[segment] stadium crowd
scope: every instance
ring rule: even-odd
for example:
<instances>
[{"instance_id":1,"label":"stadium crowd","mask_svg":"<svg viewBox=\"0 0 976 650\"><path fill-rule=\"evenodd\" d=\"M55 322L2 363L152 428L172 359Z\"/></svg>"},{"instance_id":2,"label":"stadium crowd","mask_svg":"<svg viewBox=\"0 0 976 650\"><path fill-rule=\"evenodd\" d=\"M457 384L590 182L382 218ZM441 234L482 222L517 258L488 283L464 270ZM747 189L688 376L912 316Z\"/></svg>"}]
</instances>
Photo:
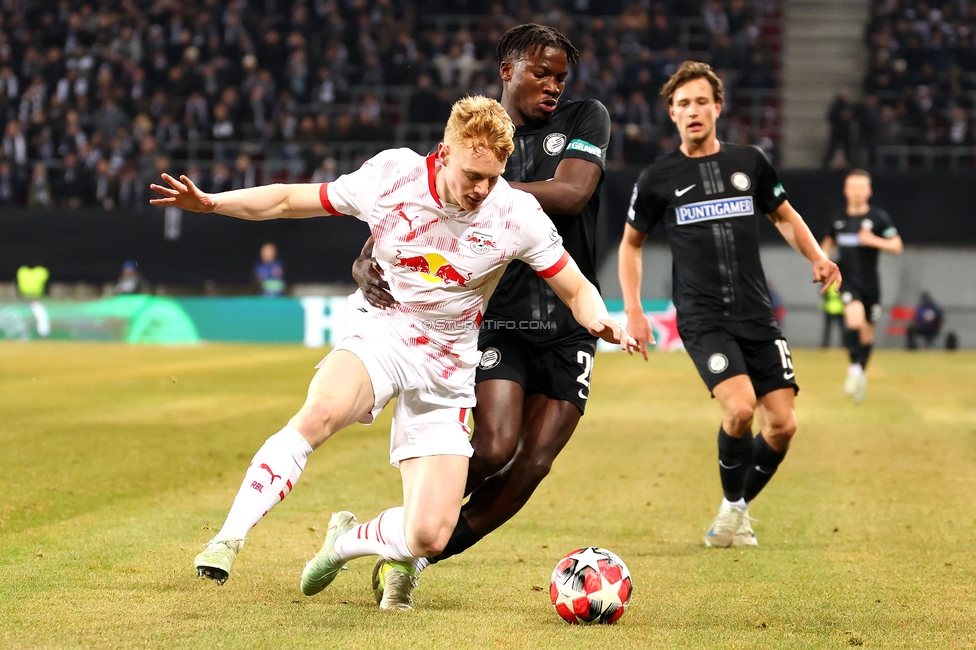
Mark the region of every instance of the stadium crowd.
<instances>
[{"instance_id":1,"label":"stadium crowd","mask_svg":"<svg viewBox=\"0 0 976 650\"><path fill-rule=\"evenodd\" d=\"M731 89L723 137L731 141L758 141L774 155L777 128L774 65L767 59L764 20L777 6L734 0L673 0L665 2L605 0L474 2L375 0L148 0L28 2L0 1L0 205L23 204L32 207L143 206L156 172L176 166L213 191L277 180L328 180L390 143L427 147L439 137L452 102L464 93L500 95L494 49L500 34L518 22L537 21L557 26L577 44L582 56L565 91L570 98L597 97L609 108L614 122L614 136L608 156L611 165L647 163L677 145L657 90L687 55L712 61Z\"/></svg>"},{"instance_id":2,"label":"stadium crowd","mask_svg":"<svg viewBox=\"0 0 976 650\"><path fill-rule=\"evenodd\" d=\"M876 166L878 145L969 146L976 144L972 118L976 103L976 4L963 1L873 0L871 17L866 27L866 42L869 54L869 65L863 84L863 100L855 103L846 92L838 95L829 111L831 137L825 160L825 165L842 166L847 165Z\"/></svg>"}]
</instances>

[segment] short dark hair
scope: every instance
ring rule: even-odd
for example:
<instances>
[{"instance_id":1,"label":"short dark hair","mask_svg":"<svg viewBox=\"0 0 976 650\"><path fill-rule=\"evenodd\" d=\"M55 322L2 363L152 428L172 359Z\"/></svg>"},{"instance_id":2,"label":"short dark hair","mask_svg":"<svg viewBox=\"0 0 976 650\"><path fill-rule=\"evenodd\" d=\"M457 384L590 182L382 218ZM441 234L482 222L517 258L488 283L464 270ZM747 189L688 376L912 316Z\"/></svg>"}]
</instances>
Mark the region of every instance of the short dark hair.
<instances>
[{"instance_id":1,"label":"short dark hair","mask_svg":"<svg viewBox=\"0 0 976 650\"><path fill-rule=\"evenodd\" d=\"M674 93L681 86L688 82L698 79L706 79L712 87L714 100L718 103L724 103L724 87L721 80L707 63L695 61L685 61L666 83L661 90L661 94L670 106L672 102Z\"/></svg>"},{"instance_id":2,"label":"short dark hair","mask_svg":"<svg viewBox=\"0 0 976 650\"><path fill-rule=\"evenodd\" d=\"M856 177L862 177L866 178L870 186L872 179L871 174L867 171L863 169L855 169L851 169L847 174L845 178Z\"/></svg>"},{"instance_id":3,"label":"short dark hair","mask_svg":"<svg viewBox=\"0 0 976 650\"><path fill-rule=\"evenodd\" d=\"M528 23L511 28L503 34L497 46L496 53L499 62L516 60L524 54L534 51L539 48L552 47L563 50L566 54L568 63L575 64L579 62L580 56L578 51L564 34L551 27L532 23Z\"/></svg>"}]
</instances>

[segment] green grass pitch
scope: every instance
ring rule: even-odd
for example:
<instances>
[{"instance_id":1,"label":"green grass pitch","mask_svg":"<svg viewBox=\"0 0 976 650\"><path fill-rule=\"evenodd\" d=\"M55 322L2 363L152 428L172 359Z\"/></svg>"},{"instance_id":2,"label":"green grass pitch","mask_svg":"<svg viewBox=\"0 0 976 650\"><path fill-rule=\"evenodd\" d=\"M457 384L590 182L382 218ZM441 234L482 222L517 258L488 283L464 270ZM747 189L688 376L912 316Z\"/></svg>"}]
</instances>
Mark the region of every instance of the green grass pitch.
<instances>
[{"instance_id":1,"label":"green grass pitch","mask_svg":"<svg viewBox=\"0 0 976 650\"><path fill-rule=\"evenodd\" d=\"M297 590L301 568L320 546L331 511L349 508L365 519L401 500L398 473L388 465L388 414L375 425L343 431L314 454L294 492L256 527L226 586L196 578L191 560L222 522L251 456L299 407L320 352L297 347L207 345L195 348L129 347L110 344L3 343L0 351L0 648L70 647L205 648L671 648L973 648L976 642L976 354L877 352L872 361L868 400L858 407L840 392L847 361L840 351L796 351L799 431L784 466L753 507L759 548L709 551L700 541L721 500L714 445L720 416L684 353L655 354L648 363L616 353L598 356L588 413L551 474L519 516L467 553L424 572L412 613L379 612L368 587L371 560L358 560L324 593L308 599ZM627 562L635 579L634 602L617 626L597 628L569 627L556 616L548 600L548 575L563 553L590 544L609 547Z\"/></svg>"}]
</instances>

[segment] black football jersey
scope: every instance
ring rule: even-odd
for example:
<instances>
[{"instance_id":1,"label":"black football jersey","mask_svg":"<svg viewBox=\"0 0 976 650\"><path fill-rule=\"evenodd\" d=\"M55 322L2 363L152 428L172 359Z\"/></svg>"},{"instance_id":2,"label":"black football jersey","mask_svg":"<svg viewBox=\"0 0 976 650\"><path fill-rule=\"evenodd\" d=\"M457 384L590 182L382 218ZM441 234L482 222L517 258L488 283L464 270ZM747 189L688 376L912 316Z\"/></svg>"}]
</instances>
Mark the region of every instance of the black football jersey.
<instances>
[{"instance_id":1,"label":"black football jersey","mask_svg":"<svg viewBox=\"0 0 976 650\"><path fill-rule=\"evenodd\" d=\"M552 180L559 162L568 158L578 158L592 162L605 170L605 159L610 136L610 118L607 110L598 100L560 103L546 125L524 125L516 127L514 138L515 149L508 162L504 176L510 182L531 182ZM523 262L517 260L510 263L489 302L481 329L511 331L531 341L552 343L567 337L586 335L586 330L577 323L570 309L563 304L544 280ZM596 285L596 222L599 209L599 186L579 215L548 214L563 239L564 247L576 262L584 276Z\"/></svg>"},{"instance_id":2,"label":"black football jersey","mask_svg":"<svg viewBox=\"0 0 976 650\"><path fill-rule=\"evenodd\" d=\"M887 212L880 208L871 206L866 214L858 216L850 216L843 212L833 219L829 235L835 241L840 253L838 264L845 286L849 283L862 290L878 290L878 263L879 249L861 245L858 233L862 228L868 229L876 235L887 239L896 236L898 232Z\"/></svg>"},{"instance_id":3,"label":"black football jersey","mask_svg":"<svg viewBox=\"0 0 976 650\"><path fill-rule=\"evenodd\" d=\"M656 223L663 221L673 258L673 299L679 318L702 317L736 320L772 317L773 308L760 258L759 245L759 222L788 198L775 170L763 152L757 147L722 143L720 152L709 156L689 158L678 150L643 171L634 188L627 222L639 232L649 233Z\"/></svg>"}]
</instances>

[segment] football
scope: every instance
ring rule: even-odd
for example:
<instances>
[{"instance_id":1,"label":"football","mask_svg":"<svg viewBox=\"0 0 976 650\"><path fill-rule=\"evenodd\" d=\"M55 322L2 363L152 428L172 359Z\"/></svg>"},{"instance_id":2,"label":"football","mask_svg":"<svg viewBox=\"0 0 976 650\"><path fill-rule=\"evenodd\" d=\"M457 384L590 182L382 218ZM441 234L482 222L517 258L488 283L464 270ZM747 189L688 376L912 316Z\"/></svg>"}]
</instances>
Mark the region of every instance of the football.
<instances>
[{"instance_id":1,"label":"football","mask_svg":"<svg viewBox=\"0 0 976 650\"><path fill-rule=\"evenodd\" d=\"M556 611L562 619L572 624L612 624L619 620L630 603L633 591L632 579L628 568L618 556L606 549L595 547L587 547L573 551L559 561L552 573L550 587L550 597Z\"/></svg>"}]
</instances>

